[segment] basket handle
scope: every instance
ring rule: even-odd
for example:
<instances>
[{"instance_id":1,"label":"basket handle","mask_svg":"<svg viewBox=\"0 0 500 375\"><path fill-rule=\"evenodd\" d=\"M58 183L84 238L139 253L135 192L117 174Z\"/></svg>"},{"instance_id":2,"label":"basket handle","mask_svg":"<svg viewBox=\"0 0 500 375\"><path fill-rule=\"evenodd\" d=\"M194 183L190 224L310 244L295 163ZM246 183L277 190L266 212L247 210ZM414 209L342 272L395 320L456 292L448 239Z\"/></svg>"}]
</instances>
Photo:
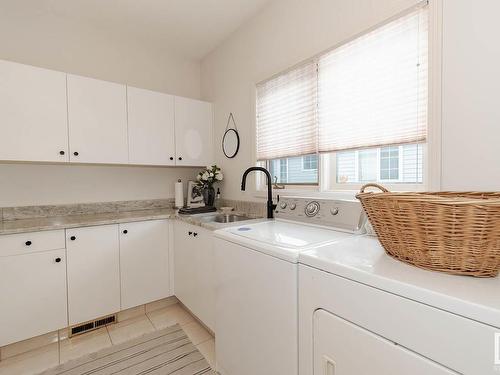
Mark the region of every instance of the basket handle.
<instances>
[{"instance_id":1,"label":"basket handle","mask_svg":"<svg viewBox=\"0 0 500 375\"><path fill-rule=\"evenodd\" d=\"M369 183L364 185L363 185L360 190L360 193L364 193L366 188L370 187L374 187L380 190L385 193L390 191L388 190L382 186L378 184L374 183Z\"/></svg>"}]
</instances>

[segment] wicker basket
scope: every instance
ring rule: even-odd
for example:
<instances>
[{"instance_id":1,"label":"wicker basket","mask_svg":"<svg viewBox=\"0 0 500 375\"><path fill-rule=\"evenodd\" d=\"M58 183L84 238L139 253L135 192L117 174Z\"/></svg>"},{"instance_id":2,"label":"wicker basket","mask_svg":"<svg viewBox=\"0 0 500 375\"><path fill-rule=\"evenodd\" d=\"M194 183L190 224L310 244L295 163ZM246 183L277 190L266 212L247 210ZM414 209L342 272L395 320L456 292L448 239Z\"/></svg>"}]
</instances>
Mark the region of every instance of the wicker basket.
<instances>
[{"instance_id":1,"label":"wicker basket","mask_svg":"<svg viewBox=\"0 0 500 375\"><path fill-rule=\"evenodd\" d=\"M362 187L360 192L356 197L360 200L379 239L388 254L399 260L425 269L444 272L457 275L466 275L478 277L496 277L500 269L500 193L473 192L393 193L377 184L367 184ZM367 187L374 187L380 189L382 193L364 192Z\"/></svg>"}]
</instances>

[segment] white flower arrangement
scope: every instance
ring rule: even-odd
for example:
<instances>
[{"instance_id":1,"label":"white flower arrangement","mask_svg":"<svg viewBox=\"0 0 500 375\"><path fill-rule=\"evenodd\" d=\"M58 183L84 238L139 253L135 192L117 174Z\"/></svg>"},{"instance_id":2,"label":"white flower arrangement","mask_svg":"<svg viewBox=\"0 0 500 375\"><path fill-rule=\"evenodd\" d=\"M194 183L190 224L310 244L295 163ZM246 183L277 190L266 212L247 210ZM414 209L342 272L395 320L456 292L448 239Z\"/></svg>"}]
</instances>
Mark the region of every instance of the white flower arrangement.
<instances>
[{"instance_id":1,"label":"white flower arrangement","mask_svg":"<svg viewBox=\"0 0 500 375\"><path fill-rule=\"evenodd\" d=\"M198 186L203 187L211 187L216 182L223 181L223 175L220 168L216 165L208 166L203 170L199 172L196 178Z\"/></svg>"}]
</instances>

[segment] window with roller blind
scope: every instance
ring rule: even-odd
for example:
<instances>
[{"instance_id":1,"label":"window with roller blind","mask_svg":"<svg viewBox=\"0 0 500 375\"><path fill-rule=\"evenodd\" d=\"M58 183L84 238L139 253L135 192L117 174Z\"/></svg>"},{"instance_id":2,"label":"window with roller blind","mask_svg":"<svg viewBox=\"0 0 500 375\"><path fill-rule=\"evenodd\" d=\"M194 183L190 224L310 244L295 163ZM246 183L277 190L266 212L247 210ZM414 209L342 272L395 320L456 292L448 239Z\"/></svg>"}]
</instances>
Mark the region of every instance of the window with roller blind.
<instances>
[{"instance_id":1,"label":"window with roller blind","mask_svg":"<svg viewBox=\"0 0 500 375\"><path fill-rule=\"evenodd\" d=\"M377 182L412 187L425 184L424 174L426 155L428 108L428 5L422 4L415 9L377 28L314 58L286 72L257 85L256 120L257 159L268 168L277 183L295 185L321 185L322 189L350 189L367 182Z\"/></svg>"}]
</instances>

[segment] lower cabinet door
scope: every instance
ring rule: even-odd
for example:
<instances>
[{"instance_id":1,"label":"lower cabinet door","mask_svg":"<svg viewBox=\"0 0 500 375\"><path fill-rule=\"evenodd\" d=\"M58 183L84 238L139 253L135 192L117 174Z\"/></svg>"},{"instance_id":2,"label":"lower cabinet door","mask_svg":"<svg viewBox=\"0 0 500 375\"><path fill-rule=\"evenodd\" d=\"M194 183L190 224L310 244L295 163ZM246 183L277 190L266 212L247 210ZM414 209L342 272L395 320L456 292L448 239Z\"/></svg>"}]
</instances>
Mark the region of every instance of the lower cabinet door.
<instances>
[{"instance_id":1,"label":"lower cabinet door","mask_svg":"<svg viewBox=\"0 0 500 375\"><path fill-rule=\"evenodd\" d=\"M195 264L196 258L195 254L196 250L193 235L193 227L190 225L177 221L174 224L174 288L176 297L195 314L195 301L194 301L197 288L197 277L195 269Z\"/></svg>"},{"instance_id":2,"label":"lower cabinet door","mask_svg":"<svg viewBox=\"0 0 500 375\"><path fill-rule=\"evenodd\" d=\"M399 345L360 327L324 310L319 309L314 314L314 374L323 375L442 375L457 375L459 374Z\"/></svg>"},{"instance_id":3,"label":"lower cabinet door","mask_svg":"<svg viewBox=\"0 0 500 375\"><path fill-rule=\"evenodd\" d=\"M101 226L72 229L66 231L67 251L68 295L69 324L73 325L120 311L120 281L119 258L119 238L118 225L105 225Z\"/></svg>"},{"instance_id":4,"label":"lower cabinet door","mask_svg":"<svg viewBox=\"0 0 500 375\"><path fill-rule=\"evenodd\" d=\"M168 237L169 225L167 220L154 220L150 221L120 224L120 259L121 281L121 306L122 310L164 298L169 296L169 284Z\"/></svg>"},{"instance_id":5,"label":"lower cabinet door","mask_svg":"<svg viewBox=\"0 0 500 375\"><path fill-rule=\"evenodd\" d=\"M198 226L191 225L177 221L174 226L174 287L176 297L211 330L215 332L215 285L213 236L212 232Z\"/></svg>"},{"instance_id":6,"label":"lower cabinet door","mask_svg":"<svg viewBox=\"0 0 500 375\"><path fill-rule=\"evenodd\" d=\"M67 326L66 289L66 258L64 249L20 255L0 257L0 347L15 342L56 330Z\"/></svg>"},{"instance_id":7,"label":"lower cabinet door","mask_svg":"<svg viewBox=\"0 0 500 375\"><path fill-rule=\"evenodd\" d=\"M215 333L215 261L213 239L213 235L212 231L199 227L194 228L197 235L194 239L196 266L195 270L196 274L196 284L197 290L195 294L195 299L198 303L196 309L196 314L201 321Z\"/></svg>"}]
</instances>

